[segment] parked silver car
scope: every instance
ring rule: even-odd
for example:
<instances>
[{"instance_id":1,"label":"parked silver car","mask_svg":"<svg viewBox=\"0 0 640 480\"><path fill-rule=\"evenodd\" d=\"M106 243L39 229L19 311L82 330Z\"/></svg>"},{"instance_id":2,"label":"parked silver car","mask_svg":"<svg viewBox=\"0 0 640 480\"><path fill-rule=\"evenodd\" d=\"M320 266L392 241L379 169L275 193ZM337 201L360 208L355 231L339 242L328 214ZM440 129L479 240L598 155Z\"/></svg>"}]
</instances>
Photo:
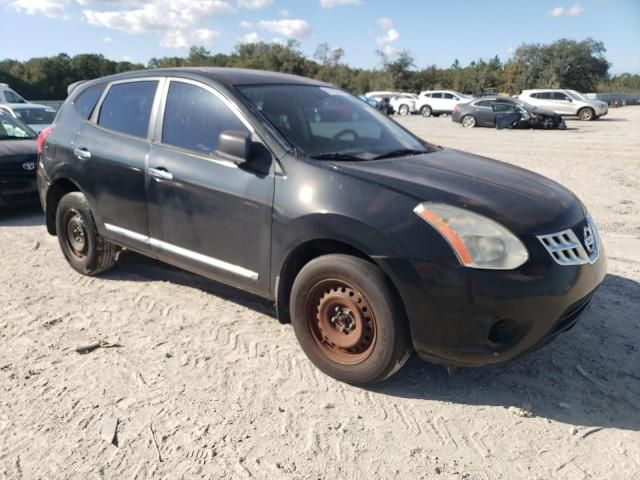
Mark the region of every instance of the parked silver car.
<instances>
[{"instance_id":1,"label":"parked silver car","mask_svg":"<svg viewBox=\"0 0 640 480\"><path fill-rule=\"evenodd\" d=\"M536 89L534 90L524 90L518 98L530 104L556 113L565 116L578 116L580 120L589 121L596 119L608 113L608 106L606 102L588 98L585 95L574 90L566 89Z\"/></svg>"}]
</instances>

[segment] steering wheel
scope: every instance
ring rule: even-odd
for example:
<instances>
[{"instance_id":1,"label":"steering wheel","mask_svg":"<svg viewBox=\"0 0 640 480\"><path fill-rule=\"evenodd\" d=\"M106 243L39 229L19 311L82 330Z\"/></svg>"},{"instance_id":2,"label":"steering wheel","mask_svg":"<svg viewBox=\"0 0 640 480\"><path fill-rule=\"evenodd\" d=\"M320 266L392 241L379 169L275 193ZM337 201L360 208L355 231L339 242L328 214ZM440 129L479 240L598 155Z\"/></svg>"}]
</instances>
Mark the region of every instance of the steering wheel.
<instances>
[{"instance_id":1,"label":"steering wheel","mask_svg":"<svg viewBox=\"0 0 640 480\"><path fill-rule=\"evenodd\" d=\"M332 137L331 141L334 142L338 140L342 137L349 134L353 135L354 138L354 142L358 140L360 138L359 137L356 131L352 129L345 129L338 132Z\"/></svg>"}]
</instances>

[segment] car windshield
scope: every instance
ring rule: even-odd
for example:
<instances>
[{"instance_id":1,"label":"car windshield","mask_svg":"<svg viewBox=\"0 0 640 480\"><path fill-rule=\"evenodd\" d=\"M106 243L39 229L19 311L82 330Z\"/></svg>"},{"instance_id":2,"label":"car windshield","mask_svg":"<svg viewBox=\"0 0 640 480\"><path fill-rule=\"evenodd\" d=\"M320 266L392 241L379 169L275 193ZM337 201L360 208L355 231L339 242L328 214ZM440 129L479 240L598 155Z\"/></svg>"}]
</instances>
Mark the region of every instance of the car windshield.
<instances>
[{"instance_id":1,"label":"car windshield","mask_svg":"<svg viewBox=\"0 0 640 480\"><path fill-rule=\"evenodd\" d=\"M528 103L518 99L514 99L517 104L522 108L527 111L533 111L537 109L537 107L532 105Z\"/></svg>"},{"instance_id":2,"label":"car windshield","mask_svg":"<svg viewBox=\"0 0 640 480\"><path fill-rule=\"evenodd\" d=\"M575 100L587 100L585 96L582 94L574 90L566 90L565 92L571 97Z\"/></svg>"},{"instance_id":3,"label":"car windshield","mask_svg":"<svg viewBox=\"0 0 640 480\"><path fill-rule=\"evenodd\" d=\"M17 117L25 123L29 125L48 125L53 123L56 114L55 110L48 108L15 108L14 112Z\"/></svg>"},{"instance_id":4,"label":"car windshield","mask_svg":"<svg viewBox=\"0 0 640 480\"><path fill-rule=\"evenodd\" d=\"M0 140L17 139L33 139L37 138L37 134L21 121L5 115L0 115Z\"/></svg>"},{"instance_id":5,"label":"car windshield","mask_svg":"<svg viewBox=\"0 0 640 480\"><path fill-rule=\"evenodd\" d=\"M370 160L430 152L428 146L385 116L365 104L357 98L336 88L301 85L252 85L237 87L243 96L250 101L283 136L301 152L312 158L332 160Z\"/></svg>"}]
</instances>

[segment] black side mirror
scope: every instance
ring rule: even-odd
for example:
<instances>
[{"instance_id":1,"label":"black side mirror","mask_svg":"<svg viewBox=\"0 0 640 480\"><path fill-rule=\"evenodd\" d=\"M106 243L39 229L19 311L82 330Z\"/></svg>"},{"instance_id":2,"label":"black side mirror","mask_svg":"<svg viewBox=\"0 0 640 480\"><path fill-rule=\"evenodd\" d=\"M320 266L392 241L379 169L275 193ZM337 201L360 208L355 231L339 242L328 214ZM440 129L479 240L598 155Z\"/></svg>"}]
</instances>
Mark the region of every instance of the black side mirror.
<instances>
[{"instance_id":1,"label":"black side mirror","mask_svg":"<svg viewBox=\"0 0 640 480\"><path fill-rule=\"evenodd\" d=\"M218 147L216 151L216 154L225 160L233 162L239 165L246 163L250 157L251 143L250 134L245 132L228 130L220 133L218 141Z\"/></svg>"}]
</instances>

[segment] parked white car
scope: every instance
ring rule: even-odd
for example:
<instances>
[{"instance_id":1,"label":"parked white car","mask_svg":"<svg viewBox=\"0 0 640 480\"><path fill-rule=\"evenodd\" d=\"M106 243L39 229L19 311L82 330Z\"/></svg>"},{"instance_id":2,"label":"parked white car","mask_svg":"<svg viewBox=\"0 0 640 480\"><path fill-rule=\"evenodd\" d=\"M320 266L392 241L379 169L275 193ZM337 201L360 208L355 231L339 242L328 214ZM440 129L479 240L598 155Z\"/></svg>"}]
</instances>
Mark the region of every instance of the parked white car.
<instances>
[{"instance_id":1,"label":"parked white car","mask_svg":"<svg viewBox=\"0 0 640 480\"><path fill-rule=\"evenodd\" d=\"M421 91L415 106L416 110L425 117L429 117L432 115L447 114L451 114L457 104L470 101L474 98L455 91L445 90Z\"/></svg>"},{"instance_id":2,"label":"parked white car","mask_svg":"<svg viewBox=\"0 0 640 480\"><path fill-rule=\"evenodd\" d=\"M4 83L0 83L0 104L18 104L27 103L27 101L20 95L12 89L10 88L8 84Z\"/></svg>"},{"instance_id":3,"label":"parked white car","mask_svg":"<svg viewBox=\"0 0 640 480\"><path fill-rule=\"evenodd\" d=\"M52 124L56 115L56 110L48 106L39 104L27 103L0 103L0 112L4 112L12 117L20 120L37 133L39 133L45 128Z\"/></svg>"},{"instance_id":4,"label":"parked white car","mask_svg":"<svg viewBox=\"0 0 640 480\"><path fill-rule=\"evenodd\" d=\"M608 106L606 102L601 101L589 98L582 94L574 90L566 89L536 89L534 90L525 90L520 94L518 98L530 104L556 113L565 116L578 116L580 120L589 121L596 119L608 113Z\"/></svg>"},{"instance_id":5,"label":"parked white car","mask_svg":"<svg viewBox=\"0 0 640 480\"><path fill-rule=\"evenodd\" d=\"M372 98L380 102L385 98L388 98L391 106L396 114L407 115L417 112L415 106L417 98L415 94L399 92L385 91L373 91L365 94L367 97Z\"/></svg>"}]
</instances>

